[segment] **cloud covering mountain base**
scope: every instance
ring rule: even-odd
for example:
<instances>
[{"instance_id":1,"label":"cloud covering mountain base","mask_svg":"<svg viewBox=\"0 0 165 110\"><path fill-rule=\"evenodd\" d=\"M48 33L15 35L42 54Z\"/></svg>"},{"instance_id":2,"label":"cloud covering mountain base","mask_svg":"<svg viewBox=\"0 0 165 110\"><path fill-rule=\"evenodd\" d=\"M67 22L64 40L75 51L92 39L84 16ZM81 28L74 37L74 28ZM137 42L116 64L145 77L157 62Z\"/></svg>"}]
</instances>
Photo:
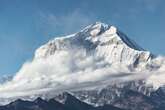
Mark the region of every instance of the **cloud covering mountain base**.
<instances>
[{"instance_id":1,"label":"cloud covering mountain base","mask_svg":"<svg viewBox=\"0 0 165 110\"><path fill-rule=\"evenodd\" d=\"M153 59L149 62L150 66L157 67L159 68L155 70L143 69L139 71L130 71L128 64L117 62L109 63L102 55L98 56L92 49L90 52L85 48L81 46L79 47L74 46L71 50L70 48L58 50L58 49L52 54L44 58L35 58L31 61L25 63L19 71L14 77L11 81L5 83L0 85L0 99L8 99L17 98L27 96L34 96L38 94L43 94L48 92L52 92L56 93L69 90L78 90L88 88L95 88L115 83L125 82L135 80L146 80L146 84L151 85L155 88L165 85L164 75L165 76L165 57L158 57ZM98 34L96 32L95 36ZM62 41L61 45L64 43ZM2 100L1 103L4 101ZM66 38L61 38L64 39Z\"/></svg>"}]
</instances>

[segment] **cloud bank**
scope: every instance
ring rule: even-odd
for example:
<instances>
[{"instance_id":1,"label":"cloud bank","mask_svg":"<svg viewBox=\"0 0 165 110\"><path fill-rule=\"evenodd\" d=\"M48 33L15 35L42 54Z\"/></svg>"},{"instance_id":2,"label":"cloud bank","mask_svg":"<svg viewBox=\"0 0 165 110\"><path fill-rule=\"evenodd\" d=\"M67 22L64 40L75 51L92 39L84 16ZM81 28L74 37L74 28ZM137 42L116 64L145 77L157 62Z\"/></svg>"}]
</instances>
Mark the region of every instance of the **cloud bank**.
<instances>
[{"instance_id":1,"label":"cloud bank","mask_svg":"<svg viewBox=\"0 0 165 110\"><path fill-rule=\"evenodd\" d=\"M13 80L6 83L2 85L0 85L0 98L5 98L20 97L24 96L40 94L52 91L54 92L58 92L67 90L82 89L88 87L96 87L102 85L107 85L113 83L118 83L126 81L136 80L147 79L149 84L153 84L157 86L159 86L165 83L164 78L163 80L165 68L164 58L162 57L157 58L154 62L159 63L156 65L162 65L158 72L154 72L143 71L141 72L129 72L126 67L116 64L118 65L111 65L107 62L102 59L103 58L96 57L93 55L88 55L84 49L82 48L83 49L73 50L62 50L46 58L42 58L36 59L30 62L26 62L22 67L18 73L14 76Z\"/></svg>"}]
</instances>

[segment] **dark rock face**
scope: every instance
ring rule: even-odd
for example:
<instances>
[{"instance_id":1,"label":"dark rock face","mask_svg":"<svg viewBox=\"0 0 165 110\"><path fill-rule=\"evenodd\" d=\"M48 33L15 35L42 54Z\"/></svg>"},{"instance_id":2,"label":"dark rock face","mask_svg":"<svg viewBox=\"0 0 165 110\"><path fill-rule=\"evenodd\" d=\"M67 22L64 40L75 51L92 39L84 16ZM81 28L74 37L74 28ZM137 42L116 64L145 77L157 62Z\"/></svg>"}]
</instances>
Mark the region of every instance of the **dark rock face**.
<instances>
[{"instance_id":1,"label":"dark rock face","mask_svg":"<svg viewBox=\"0 0 165 110\"><path fill-rule=\"evenodd\" d=\"M132 82L124 84L119 85L121 84L106 87L102 89L96 90L88 90L72 92L73 96L74 96L80 100L94 106L104 107L104 109L111 105L115 106L115 107L127 110L165 110L165 92L164 88L160 88L157 90L156 91L151 88L153 87L145 87L145 83L142 81L138 81L140 82ZM60 101L62 101L62 103L65 103L67 95L63 94L58 96L57 96L53 99Z\"/></svg>"},{"instance_id":2,"label":"dark rock face","mask_svg":"<svg viewBox=\"0 0 165 110\"><path fill-rule=\"evenodd\" d=\"M125 92L121 98L120 98L113 103L113 105L115 105L116 107L132 110L155 110L155 106L154 106L155 104L150 98L144 95L134 91L129 90L131 91L129 91Z\"/></svg>"},{"instance_id":3,"label":"dark rock face","mask_svg":"<svg viewBox=\"0 0 165 110\"><path fill-rule=\"evenodd\" d=\"M1 106L0 109L1 110L65 110L65 107L60 103L54 100L52 100L46 101L39 98L34 101L24 101L19 99L5 106Z\"/></svg>"},{"instance_id":4,"label":"dark rock face","mask_svg":"<svg viewBox=\"0 0 165 110\"><path fill-rule=\"evenodd\" d=\"M60 103L53 99L51 99L47 101L44 100L40 98L35 99L37 100L31 101L24 101L19 99L9 104L4 106L0 106L0 110L122 110L124 109L120 109L116 107L110 106L112 105L108 105L97 107L93 107L93 106L79 100L70 94L69 93L65 93L66 99L64 104Z\"/></svg>"},{"instance_id":5,"label":"dark rock face","mask_svg":"<svg viewBox=\"0 0 165 110\"><path fill-rule=\"evenodd\" d=\"M165 89L164 91L165 88L164 87L160 87L157 91L153 92L150 97L151 97L151 98L156 104L156 108L159 110L165 110Z\"/></svg>"},{"instance_id":6,"label":"dark rock face","mask_svg":"<svg viewBox=\"0 0 165 110\"><path fill-rule=\"evenodd\" d=\"M137 82L132 81L134 82L130 82L113 85L110 85L102 89L98 90L89 90L79 91L73 92L74 96L78 97L80 100L89 102L89 103L93 105L97 105L102 106L106 104L112 104L116 101L122 98L126 98L124 96L128 95L129 98L129 91L136 91L136 94L145 96L147 97L151 95L149 94L153 92L152 87L145 87L145 82L141 81L135 81Z\"/></svg>"}]
</instances>

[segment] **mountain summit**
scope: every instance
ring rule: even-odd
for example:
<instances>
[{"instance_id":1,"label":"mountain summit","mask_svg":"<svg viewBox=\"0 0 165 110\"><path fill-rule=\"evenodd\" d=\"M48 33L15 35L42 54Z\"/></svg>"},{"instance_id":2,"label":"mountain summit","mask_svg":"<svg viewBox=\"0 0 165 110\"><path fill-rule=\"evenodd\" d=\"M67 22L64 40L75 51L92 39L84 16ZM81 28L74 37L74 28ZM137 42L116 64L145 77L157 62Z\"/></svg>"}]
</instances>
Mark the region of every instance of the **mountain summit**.
<instances>
[{"instance_id":1,"label":"mountain summit","mask_svg":"<svg viewBox=\"0 0 165 110\"><path fill-rule=\"evenodd\" d=\"M117 63L126 65L127 66L133 67L133 68L145 63L145 67L149 60L151 60L153 55L148 51L146 51L135 43L134 41L130 39L124 34L120 31L114 26L109 25L99 22L95 23L84 28L84 29L77 33L64 37L55 38L55 39L50 41L46 44L40 47L35 53L35 58L40 58L47 57L54 54L58 53L61 50L72 50L78 48L83 48L87 53L91 53L89 54L101 58L107 62L112 65Z\"/></svg>"},{"instance_id":2,"label":"mountain summit","mask_svg":"<svg viewBox=\"0 0 165 110\"><path fill-rule=\"evenodd\" d=\"M57 37L51 40L47 43L38 48L35 52L33 60L25 63L12 79L0 85L0 104L6 104L20 98L21 99L33 100L38 97L42 97L44 99L49 99L53 98L57 95L66 91L70 92L81 100L90 104L96 105L113 104L113 103L120 104L120 100L118 101L115 99L121 98L125 94L130 91L135 98L136 96L136 92L140 93L141 98L142 101L146 99L144 95L149 96L152 92L165 85L164 76L164 68L165 62L164 58L154 57L150 52L145 50L139 46L132 40L127 37L124 33L120 31L117 27L99 22L97 22L86 27L80 31L74 34L62 37ZM128 100L132 100L128 96ZM121 101L125 102L122 98Z\"/></svg>"}]
</instances>

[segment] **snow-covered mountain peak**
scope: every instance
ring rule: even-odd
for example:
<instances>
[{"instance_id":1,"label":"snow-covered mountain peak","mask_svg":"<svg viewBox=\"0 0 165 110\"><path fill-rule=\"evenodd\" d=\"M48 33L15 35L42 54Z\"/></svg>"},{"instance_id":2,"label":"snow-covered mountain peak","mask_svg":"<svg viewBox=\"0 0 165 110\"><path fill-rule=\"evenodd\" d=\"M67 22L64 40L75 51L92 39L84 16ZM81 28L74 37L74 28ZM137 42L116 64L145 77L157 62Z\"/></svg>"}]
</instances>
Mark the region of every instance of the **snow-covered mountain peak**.
<instances>
[{"instance_id":1,"label":"snow-covered mountain peak","mask_svg":"<svg viewBox=\"0 0 165 110\"><path fill-rule=\"evenodd\" d=\"M132 40L130 39L116 27L114 26L99 22L97 22L93 24L86 27L79 32L76 33L68 36L60 37L50 41L46 44L42 46L38 49L37 50L35 54L35 58L41 58L49 56L59 52L63 50L64 51L68 51L82 48L86 51L91 54L91 53L95 56L102 58L107 62L110 64L118 63L122 63L125 65L132 65L136 66L140 63L148 62L151 58L152 56L150 52L146 51L139 46Z\"/></svg>"},{"instance_id":2,"label":"snow-covered mountain peak","mask_svg":"<svg viewBox=\"0 0 165 110\"><path fill-rule=\"evenodd\" d=\"M117 33L117 27L113 26L114 25L109 25L101 22L97 22L95 23L90 25L86 27L82 30L80 31L84 33L88 33L88 34L92 36L90 37L95 37L106 32L106 34L113 34Z\"/></svg>"},{"instance_id":3,"label":"snow-covered mountain peak","mask_svg":"<svg viewBox=\"0 0 165 110\"><path fill-rule=\"evenodd\" d=\"M109 34L113 34L117 33L117 28L114 26L112 26L105 32Z\"/></svg>"},{"instance_id":4,"label":"snow-covered mountain peak","mask_svg":"<svg viewBox=\"0 0 165 110\"><path fill-rule=\"evenodd\" d=\"M103 39L107 41L112 40L114 40L115 38L116 42L117 43L122 42L122 43L127 45L129 47L136 50L143 51L145 50L138 45L132 40L129 38L122 32L116 27L112 25L109 25L101 22L97 22L93 24L88 26L80 32L82 33L86 33L90 40L91 39L96 39L96 37L100 37L105 38ZM104 42L103 40L102 38L102 42Z\"/></svg>"},{"instance_id":5,"label":"snow-covered mountain peak","mask_svg":"<svg viewBox=\"0 0 165 110\"><path fill-rule=\"evenodd\" d=\"M34 59L30 62L26 62L14 77L12 80L0 86L0 104L6 102L13 100L20 97L31 100L39 96L43 96L43 98L53 98L55 94L65 91L90 90L97 89L101 90L103 86L106 87L111 84L113 89L113 85L124 84L130 81L145 81L144 85L148 87L151 83L151 87L159 87L165 85L164 76L164 66L165 62L164 58L160 59L161 58L156 59L152 57L152 54L148 51L146 51L137 45L134 41L130 40L127 36L114 26L105 24L104 23L96 22L80 31L71 35L55 38L47 43L43 45L36 50ZM117 91L111 89L113 94L112 95L108 92L110 99L114 99L114 94L120 97L121 88L117 87ZM145 90L144 87L139 87L134 89L138 91L143 91L148 93L148 90ZM136 86L136 83L131 86L133 87ZM129 83L126 87L130 88ZM85 101L90 102L89 101L85 99ZM92 97L87 99L92 99Z\"/></svg>"}]
</instances>

